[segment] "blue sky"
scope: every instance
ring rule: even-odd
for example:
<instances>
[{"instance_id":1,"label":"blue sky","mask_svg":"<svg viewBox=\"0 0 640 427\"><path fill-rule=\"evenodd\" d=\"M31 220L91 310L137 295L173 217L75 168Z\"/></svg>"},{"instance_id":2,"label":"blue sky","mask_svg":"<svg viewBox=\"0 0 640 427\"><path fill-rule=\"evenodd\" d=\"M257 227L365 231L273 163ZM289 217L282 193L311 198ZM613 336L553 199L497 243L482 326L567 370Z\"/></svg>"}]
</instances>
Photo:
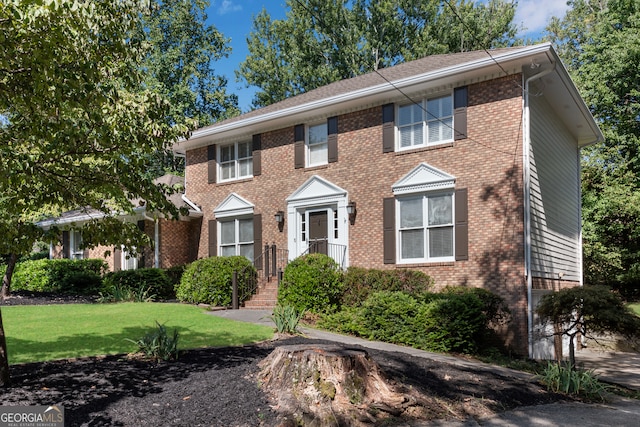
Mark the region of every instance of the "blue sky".
<instances>
[{"instance_id":1,"label":"blue sky","mask_svg":"<svg viewBox=\"0 0 640 427\"><path fill-rule=\"evenodd\" d=\"M207 11L208 22L212 24L226 37L231 39L232 54L228 58L213 63L217 74L225 75L228 80L228 91L238 95L240 108L246 112L249 108L256 88L247 88L243 82L236 82L234 70L238 68L239 63L243 61L248 54L246 39L252 29L252 17L258 14L264 6L273 19L280 19L285 17L286 10L284 0L211 0L211 5ZM552 16L562 17L568 8L565 0L518 0L518 8L514 21L518 26L527 28L518 35L534 37L542 31Z\"/></svg>"}]
</instances>

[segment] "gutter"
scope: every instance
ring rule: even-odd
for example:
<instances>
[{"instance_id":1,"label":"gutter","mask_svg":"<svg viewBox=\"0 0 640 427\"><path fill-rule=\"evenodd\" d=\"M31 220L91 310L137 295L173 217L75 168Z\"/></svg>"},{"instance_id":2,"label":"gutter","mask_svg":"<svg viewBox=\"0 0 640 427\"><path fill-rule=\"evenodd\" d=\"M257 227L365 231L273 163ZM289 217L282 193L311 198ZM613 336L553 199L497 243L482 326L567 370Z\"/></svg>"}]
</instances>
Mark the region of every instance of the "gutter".
<instances>
[{"instance_id":1,"label":"gutter","mask_svg":"<svg viewBox=\"0 0 640 427\"><path fill-rule=\"evenodd\" d=\"M533 358L533 312L532 289L531 262L531 203L530 199L531 195L531 186L530 153L531 145L530 124L529 93L530 83L535 80L543 77L556 70L557 61L552 61L552 67L541 71L525 79L523 72L524 85L523 108L523 152L524 208L524 236L525 266L525 275L527 282L527 293L528 347L529 357Z\"/></svg>"}]
</instances>

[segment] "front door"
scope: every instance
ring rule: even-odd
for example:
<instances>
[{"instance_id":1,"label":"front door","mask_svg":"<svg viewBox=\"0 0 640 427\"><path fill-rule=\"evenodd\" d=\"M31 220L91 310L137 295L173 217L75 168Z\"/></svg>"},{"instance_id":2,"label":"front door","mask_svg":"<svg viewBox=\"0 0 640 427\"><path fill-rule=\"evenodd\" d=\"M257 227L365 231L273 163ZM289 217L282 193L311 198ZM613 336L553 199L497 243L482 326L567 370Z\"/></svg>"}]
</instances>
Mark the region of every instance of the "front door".
<instances>
[{"instance_id":1,"label":"front door","mask_svg":"<svg viewBox=\"0 0 640 427\"><path fill-rule=\"evenodd\" d=\"M309 230L309 253L317 253L328 254L328 212L326 210L322 211L308 212Z\"/></svg>"}]
</instances>

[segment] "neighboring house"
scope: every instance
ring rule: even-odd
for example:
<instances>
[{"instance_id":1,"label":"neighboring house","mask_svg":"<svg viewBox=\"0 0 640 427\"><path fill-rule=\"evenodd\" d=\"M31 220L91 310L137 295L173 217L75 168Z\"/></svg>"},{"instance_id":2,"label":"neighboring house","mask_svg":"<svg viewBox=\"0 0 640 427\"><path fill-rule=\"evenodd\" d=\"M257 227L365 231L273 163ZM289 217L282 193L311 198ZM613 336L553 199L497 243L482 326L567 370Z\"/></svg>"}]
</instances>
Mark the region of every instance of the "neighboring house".
<instances>
[{"instance_id":1,"label":"neighboring house","mask_svg":"<svg viewBox=\"0 0 640 427\"><path fill-rule=\"evenodd\" d=\"M148 212L144 203L138 200L131 201L136 207L133 215L121 215L116 213L123 221L134 222L148 235L154 243L153 247L142 249L136 258L132 256L122 247L99 246L91 249L82 249L82 225L90 221L99 220L105 216L103 212L90 208L80 209L64 213L59 217L42 221L38 224L45 229L54 225L62 230L61 241L50 245L50 258L68 258L72 259L95 258L103 258L107 263L110 271L115 271L151 267L167 268L186 264L197 259L196 247L191 244L199 238L202 213L198 206L186 199L183 192L178 192L169 196L169 200L178 208L187 206L190 215L181 216L179 220L167 219L155 212ZM155 180L156 184L164 184L171 188L178 186L184 188L184 178L173 175L166 175ZM108 251L110 255L104 255Z\"/></svg>"},{"instance_id":2,"label":"neighboring house","mask_svg":"<svg viewBox=\"0 0 640 427\"><path fill-rule=\"evenodd\" d=\"M257 259L267 243L287 250L291 260L310 250L329 253L340 265L384 269L417 269L433 277L437 286L460 285L485 288L504 297L512 311L513 321L503 333L506 343L519 353L531 356L548 356L553 347L534 336L534 306L545 291L581 284L580 148L603 139L601 133L550 43L530 46L432 56L334 83L199 130L174 146L174 152L186 155L186 195L202 209L203 220L199 238L192 241L198 257L238 254Z\"/></svg>"}]
</instances>

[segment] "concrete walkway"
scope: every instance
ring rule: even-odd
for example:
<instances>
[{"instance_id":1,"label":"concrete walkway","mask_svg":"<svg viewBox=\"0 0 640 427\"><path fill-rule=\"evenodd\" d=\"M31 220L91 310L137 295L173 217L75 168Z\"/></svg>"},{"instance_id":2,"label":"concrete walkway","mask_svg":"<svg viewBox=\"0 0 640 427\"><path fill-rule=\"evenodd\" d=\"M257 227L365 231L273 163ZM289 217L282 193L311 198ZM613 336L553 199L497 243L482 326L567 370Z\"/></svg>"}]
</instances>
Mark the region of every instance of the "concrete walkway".
<instances>
[{"instance_id":1,"label":"concrete walkway","mask_svg":"<svg viewBox=\"0 0 640 427\"><path fill-rule=\"evenodd\" d=\"M412 427L431 426L464 427L486 426L491 427L530 426L551 427L558 426L569 427L640 426L640 401L616 397L612 402L605 404L562 403L529 407L522 407L487 418L478 420L470 419L464 422L436 421L425 423L412 424ZM456 365L495 372L507 377L519 378L525 381L531 381L535 378L528 373L488 364L386 343L370 341L358 338L307 328L300 329L309 338L328 340L380 350L405 353L419 357L423 357ZM640 390L640 355L633 353L609 353L590 350L581 350L576 355L577 363L595 371L603 381L624 386L631 389ZM234 320L276 327L269 317L272 311L260 310L222 310L210 312L213 315Z\"/></svg>"}]
</instances>

